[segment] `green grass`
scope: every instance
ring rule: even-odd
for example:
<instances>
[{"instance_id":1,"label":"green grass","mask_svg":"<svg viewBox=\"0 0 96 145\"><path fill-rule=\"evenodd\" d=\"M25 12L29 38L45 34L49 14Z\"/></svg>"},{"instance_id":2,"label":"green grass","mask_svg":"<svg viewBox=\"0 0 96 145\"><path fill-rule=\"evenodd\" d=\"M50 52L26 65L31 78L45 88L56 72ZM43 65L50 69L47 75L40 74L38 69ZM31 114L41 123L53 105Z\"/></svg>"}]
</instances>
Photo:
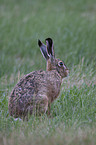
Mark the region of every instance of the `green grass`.
<instances>
[{"instance_id":1,"label":"green grass","mask_svg":"<svg viewBox=\"0 0 96 145\"><path fill-rule=\"evenodd\" d=\"M95 0L72 0L59 0L61 1L53 0L49 1L39 0L0 0L0 145L18 145L16 144L25 145L46 144L61 145L65 144L67 145L71 144L82 145L80 144L91 145L89 144L96 145L96 78L96 4ZM8 98L13 88L18 81L23 75L28 73L34 70L46 69L46 63L40 52L39 48L37 44L38 39L43 40L48 37L52 37L54 41L55 51L57 57L62 59L70 70L70 74L68 78L64 79L62 84L60 96L51 106L51 118L47 117L47 114L40 117L36 117L32 116L27 123L19 120L15 121L12 117L9 116L8 107Z\"/></svg>"}]
</instances>

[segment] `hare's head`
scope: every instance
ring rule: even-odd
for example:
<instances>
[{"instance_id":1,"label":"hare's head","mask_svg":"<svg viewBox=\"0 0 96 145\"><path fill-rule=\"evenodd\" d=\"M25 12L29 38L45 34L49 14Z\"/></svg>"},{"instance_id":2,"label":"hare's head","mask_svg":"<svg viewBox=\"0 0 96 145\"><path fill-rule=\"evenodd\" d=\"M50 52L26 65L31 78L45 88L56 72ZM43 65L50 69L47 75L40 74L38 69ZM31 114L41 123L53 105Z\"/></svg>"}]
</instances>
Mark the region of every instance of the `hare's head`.
<instances>
[{"instance_id":1,"label":"hare's head","mask_svg":"<svg viewBox=\"0 0 96 145\"><path fill-rule=\"evenodd\" d=\"M44 58L46 59L47 63L47 69L46 67L47 71L55 70L59 73L62 78L66 77L67 76L68 76L69 71L65 64L64 63L64 62L59 59L57 59L55 58L55 54L53 44L53 42L51 38L47 38L46 40L45 38L46 44L47 45L43 44L40 40L38 40L38 44L42 53Z\"/></svg>"}]
</instances>

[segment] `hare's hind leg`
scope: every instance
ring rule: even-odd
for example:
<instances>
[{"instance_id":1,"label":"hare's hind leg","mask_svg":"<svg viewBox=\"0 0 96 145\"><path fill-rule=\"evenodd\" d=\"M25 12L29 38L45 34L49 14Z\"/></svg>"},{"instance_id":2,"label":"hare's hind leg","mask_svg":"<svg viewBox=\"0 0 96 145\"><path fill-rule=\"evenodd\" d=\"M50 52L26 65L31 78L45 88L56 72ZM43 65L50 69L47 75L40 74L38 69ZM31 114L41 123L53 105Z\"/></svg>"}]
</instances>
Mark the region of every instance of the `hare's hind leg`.
<instances>
[{"instance_id":1,"label":"hare's hind leg","mask_svg":"<svg viewBox=\"0 0 96 145\"><path fill-rule=\"evenodd\" d=\"M46 112L48 108L48 100L47 96L43 95L39 95L34 98L36 99L32 99L34 100L30 103L28 105L26 108L25 115L25 119L27 115L27 118L29 114L29 116L32 115L40 115L46 113Z\"/></svg>"},{"instance_id":2,"label":"hare's hind leg","mask_svg":"<svg viewBox=\"0 0 96 145\"><path fill-rule=\"evenodd\" d=\"M36 104L36 113L40 115L46 113L46 112L48 109L48 97L45 95L40 95L37 97Z\"/></svg>"}]
</instances>

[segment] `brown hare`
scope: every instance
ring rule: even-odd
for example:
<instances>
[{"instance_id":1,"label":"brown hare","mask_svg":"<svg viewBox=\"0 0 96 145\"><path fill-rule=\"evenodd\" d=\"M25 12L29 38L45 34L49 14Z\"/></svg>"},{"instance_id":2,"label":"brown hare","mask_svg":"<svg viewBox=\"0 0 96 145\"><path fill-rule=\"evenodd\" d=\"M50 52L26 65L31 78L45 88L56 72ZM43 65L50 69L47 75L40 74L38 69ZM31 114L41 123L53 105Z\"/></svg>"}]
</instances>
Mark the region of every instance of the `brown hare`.
<instances>
[{"instance_id":1,"label":"brown hare","mask_svg":"<svg viewBox=\"0 0 96 145\"><path fill-rule=\"evenodd\" d=\"M62 80L62 78L67 77L69 71L65 64L60 60L55 58L55 55L53 46L53 42L51 38L48 38L44 41L46 41L46 45L45 45L39 40L38 39L38 44L43 55L43 56L46 60L47 64L46 71L38 70L40 71L34 71L26 75L22 78L20 80L16 85L11 93L9 100L9 105L8 103L9 111L10 115L16 118L18 117L23 118L23 119L28 117L28 113L29 115L34 114L39 114L46 113L46 111L50 109L50 105L58 96L60 92L60 88ZM48 112L50 113L49 110Z\"/></svg>"}]
</instances>

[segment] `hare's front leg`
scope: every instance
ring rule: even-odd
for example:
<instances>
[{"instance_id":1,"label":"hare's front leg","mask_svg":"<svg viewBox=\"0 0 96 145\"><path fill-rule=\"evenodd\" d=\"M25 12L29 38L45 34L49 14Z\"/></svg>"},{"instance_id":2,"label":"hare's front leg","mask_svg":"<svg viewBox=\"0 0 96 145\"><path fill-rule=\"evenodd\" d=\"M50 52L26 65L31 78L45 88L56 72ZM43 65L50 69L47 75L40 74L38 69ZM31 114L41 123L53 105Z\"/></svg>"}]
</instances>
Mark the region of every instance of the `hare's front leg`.
<instances>
[{"instance_id":1,"label":"hare's front leg","mask_svg":"<svg viewBox=\"0 0 96 145\"><path fill-rule=\"evenodd\" d=\"M47 115L50 116L50 110L51 106L49 102L48 104L48 108Z\"/></svg>"}]
</instances>

